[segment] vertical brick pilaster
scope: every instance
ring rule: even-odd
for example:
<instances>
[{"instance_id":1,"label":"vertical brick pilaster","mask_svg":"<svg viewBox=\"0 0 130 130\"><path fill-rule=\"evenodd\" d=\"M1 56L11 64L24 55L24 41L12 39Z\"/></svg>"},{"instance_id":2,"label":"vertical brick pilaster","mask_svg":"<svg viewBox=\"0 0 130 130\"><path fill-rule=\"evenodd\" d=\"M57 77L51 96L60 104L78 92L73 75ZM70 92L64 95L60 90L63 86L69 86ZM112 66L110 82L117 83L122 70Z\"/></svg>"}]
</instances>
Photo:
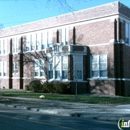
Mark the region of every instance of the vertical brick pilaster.
<instances>
[{"instance_id":1,"label":"vertical brick pilaster","mask_svg":"<svg viewBox=\"0 0 130 130\"><path fill-rule=\"evenodd\" d=\"M23 37L21 37L20 49L19 58L20 59L19 62L19 69L20 67L19 72L19 77L20 77L19 81L20 89L23 89Z\"/></svg>"},{"instance_id":2,"label":"vertical brick pilaster","mask_svg":"<svg viewBox=\"0 0 130 130\"><path fill-rule=\"evenodd\" d=\"M73 56L72 55L68 55L68 80L73 80Z\"/></svg>"},{"instance_id":3,"label":"vertical brick pilaster","mask_svg":"<svg viewBox=\"0 0 130 130\"><path fill-rule=\"evenodd\" d=\"M10 39L10 52L8 56L9 56L9 89L12 89L12 70L13 68L12 63L13 65L12 60L12 56L13 58L12 51L12 39Z\"/></svg>"},{"instance_id":4,"label":"vertical brick pilaster","mask_svg":"<svg viewBox=\"0 0 130 130\"><path fill-rule=\"evenodd\" d=\"M117 20L115 18L114 25L114 37L116 43L117 41Z\"/></svg>"},{"instance_id":5,"label":"vertical brick pilaster","mask_svg":"<svg viewBox=\"0 0 130 130\"><path fill-rule=\"evenodd\" d=\"M77 28L73 27L73 43L75 46L76 42L76 29Z\"/></svg>"},{"instance_id":6,"label":"vertical brick pilaster","mask_svg":"<svg viewBox=\"0 0 130 130\"><path fill-rule=\"evenodd\" d=\"M56 33L56 43L59 43L59 30L57 30Z\"/></svg>"}]
</instances>

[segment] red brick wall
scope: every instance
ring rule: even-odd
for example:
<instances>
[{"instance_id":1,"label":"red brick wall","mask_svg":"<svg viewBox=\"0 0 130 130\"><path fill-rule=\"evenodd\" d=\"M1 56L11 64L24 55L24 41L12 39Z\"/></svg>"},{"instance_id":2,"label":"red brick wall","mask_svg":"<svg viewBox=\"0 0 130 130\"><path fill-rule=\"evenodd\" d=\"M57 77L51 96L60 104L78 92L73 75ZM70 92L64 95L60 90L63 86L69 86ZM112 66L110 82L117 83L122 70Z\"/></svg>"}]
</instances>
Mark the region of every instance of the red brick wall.
<instances>
[{"instance_id":1,"label":"red brick wall","mask_svg":"<svg viewBox=\"0 0 130 130\"><path fill-rule=\"evenodd\" d=\"M109 43L111 39L114 39L114 21L111 22L111 20L105 20L103 21L97 22L86 24L76 26L76 44L89 45L94 44Z\"/></svg>"}]
</instances>

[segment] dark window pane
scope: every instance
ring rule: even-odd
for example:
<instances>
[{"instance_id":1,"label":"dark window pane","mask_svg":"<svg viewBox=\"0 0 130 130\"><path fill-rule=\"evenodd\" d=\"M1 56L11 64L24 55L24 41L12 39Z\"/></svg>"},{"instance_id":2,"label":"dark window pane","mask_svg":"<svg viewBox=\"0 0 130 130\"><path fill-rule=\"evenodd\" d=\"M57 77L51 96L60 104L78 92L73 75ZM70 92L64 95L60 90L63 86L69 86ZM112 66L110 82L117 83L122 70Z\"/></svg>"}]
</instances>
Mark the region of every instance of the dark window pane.
<instances>
[{"instance_id":1,"label":"dark window pane","mask_svg":"<svg viewBox=\"0 0 130 130\"><path fill-rule=\"evenodd\" d=\"M55 71L55 77L56 79L60 79L60 71Z\"/></svg>"},{"instance_id":2,"label":"dark window pane","mask_svg":"<svg viewBox=\"0 0 130 130\"><path fill-rule=\"evenodd\" d=\"M104 71L100 71L100 77L107 77L107 71L105 69Z\"/></svg>"},{"instance_id":3,"label":"dark window pane","mask_svg":"<svg viewBox=\"0 0 130 130\"><path fill-rule=\"evenodd\" d=\"M68 79L68 71L62 71L62 79Z\"/></svg>"},{"instance_id":4,"label":"dark window pane","mask_svg":"<svg viewBox=\"0 0 130 130\"><path fill-rule=\"evenodd\" d=\"M29 51L29 47L26 47L26 51Z\"/></svg>"},{"instance_id":5,"label":"dark window pane","mask_svg":"<svg viewBox=\"0 0 130 130\"><path fill-rule=\"evenodd\" d=\"M49 71L48 78L51 79L53 78L53 71Z\"/></svg>"},{"instance_id":6,"label":"dark window pane","mask_svg":"<svg viewBox=\"0 0 130 130\"><path fill-rule=\"evenodd\" d=\"M44 76L44 72L40 72L40 76Z\"/></svg>"},{"instance_id":7,"label":"dark window pane","mask_svg":"<svg viewBox=\"0 0 130 130\"><path fill-rule=\"evenodd\" d=\"M38 72L35 72L35 76L38 76Z\"/></svg>"},{"instance_id":8,"label":"dark window pane","mask_svg":"<svg viewBox=\"0 0 130 130\"><path fill-rule=\"evenodd\" d=\"M44 45L42 45L41 48L44 49Z\"/></svg>"},{"instance_id":9,"label":"dark window pane","mask_svg":"<svg viewBox=\"0 0 130 130\"><path fill-rule=\"evenodd\" d=\"M80 70L76 70L76 75L75 75L77 79L82 79L82 71Z\"/></svg>"},{"instance_id":10,"label":"dark window pane","mask_svg":"<svg viewBox=\"0 0 130 130\"><path fill-rule=\"evenodd\" d=\"M4 71L3 75L6 76L6 73Z\"/></svg>"},{"instance_id":11,"label":"dark window pane","mask_svg":"<svg viewBox=\"0 0 130 130\"><path fill-rule=\"evenodd\" d=\"M92 77L98 77L99 76L99 72L97 71L92 71Z\"/></svg>"}]
</instances>

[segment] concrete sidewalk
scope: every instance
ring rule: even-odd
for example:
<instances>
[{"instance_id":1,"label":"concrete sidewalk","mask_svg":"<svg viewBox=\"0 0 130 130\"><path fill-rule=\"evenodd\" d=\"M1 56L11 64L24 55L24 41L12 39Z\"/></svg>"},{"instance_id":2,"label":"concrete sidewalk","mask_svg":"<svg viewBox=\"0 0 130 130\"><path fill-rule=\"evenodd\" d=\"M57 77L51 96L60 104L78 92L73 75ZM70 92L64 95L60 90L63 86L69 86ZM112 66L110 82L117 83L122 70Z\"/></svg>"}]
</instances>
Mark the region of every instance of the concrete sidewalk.
<instances>
[{"instance_id":1,"label":"concrete sidewalk","mask_svg":"<svg viewBox=\"0 0 130 130\"><path fill-rule=\"evenodd\" d=\"M0 98L4 101L0 101L0 105L4 105L4 106L16 108L23 109L40 112L45 114L49 114L63 116L84 117L82 118L85 118L94 119L107 121L118 122L118 121L120 118L124 118L125 120L129 120L130 118L130 104L126 105L116 105L116 106L93 104L80 103L70 102L66 102L50 100L40 99L21 98L11 97L5 97L1 96Z\"/></svg>"}]
</instances>

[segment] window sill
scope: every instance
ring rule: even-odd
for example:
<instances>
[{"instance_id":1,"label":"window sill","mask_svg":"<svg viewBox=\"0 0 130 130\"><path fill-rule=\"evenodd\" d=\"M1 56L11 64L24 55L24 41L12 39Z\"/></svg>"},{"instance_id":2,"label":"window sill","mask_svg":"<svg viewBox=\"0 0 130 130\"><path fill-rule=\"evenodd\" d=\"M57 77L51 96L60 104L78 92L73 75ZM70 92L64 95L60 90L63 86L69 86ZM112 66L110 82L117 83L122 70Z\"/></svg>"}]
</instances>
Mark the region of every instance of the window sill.
<instances>
[{"instance_id":1,"label":"window sill","mask_svg":"<svg viewBox=\"0 0 130 130\"><path fill-rule=\"evenodd\" d=\"M107 79L109 77L94 77L90 78L87 79L91 80L96 80Z\"/></svg>"}]
</instances>

